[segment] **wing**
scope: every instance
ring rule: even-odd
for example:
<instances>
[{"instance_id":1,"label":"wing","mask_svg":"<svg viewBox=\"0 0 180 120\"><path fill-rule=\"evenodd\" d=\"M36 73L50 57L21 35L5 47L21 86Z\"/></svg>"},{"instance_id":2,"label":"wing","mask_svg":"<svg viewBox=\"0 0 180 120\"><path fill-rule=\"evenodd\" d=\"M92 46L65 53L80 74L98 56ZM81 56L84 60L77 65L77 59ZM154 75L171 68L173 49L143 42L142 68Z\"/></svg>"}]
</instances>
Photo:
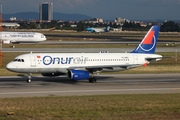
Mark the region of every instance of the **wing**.
<instances>
[{"instance_id":1,"label":"wing","mask_svg":"<svg viewBox=\"0 0 180 120\"><path fill-rule=\"evenodd\" d=\"M118 71L125 70L133 68L140 66L142 66L137 64L135 65L136 64L130 65L132 64L128 64L126 65L110 65L96 66L80 66L82 67L79 66L69 67L68 70L73 70L71 69L76 70L86 70L90 72L91 73L105 71Z\"/></svg>"}]
</instances>

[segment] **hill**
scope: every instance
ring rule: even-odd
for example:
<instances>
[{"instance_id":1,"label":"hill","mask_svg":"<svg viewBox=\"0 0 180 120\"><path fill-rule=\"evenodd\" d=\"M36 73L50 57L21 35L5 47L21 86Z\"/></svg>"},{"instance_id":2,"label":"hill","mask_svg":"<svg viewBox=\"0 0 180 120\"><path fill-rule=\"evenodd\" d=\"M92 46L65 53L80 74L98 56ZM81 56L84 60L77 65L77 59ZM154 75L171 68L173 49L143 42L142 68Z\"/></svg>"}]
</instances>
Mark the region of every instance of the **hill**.
<instances>
[{"instance_id":1,"label":"hill","mask_svg":"<svg viewBox=\"0 0 180 120\"><path fill-rule=\"evenodd\" d=\"M39 20L39 13L35 12L18 12L20 13L10 14L3 14L3 20L8 20L12 17L16 17L17 20L31 20L29 19ZM71 21L69 20L76 21L81 20L92 19L92 17L86 15L80 14L69 14L54 12L53 15L53 19L56 20L67 20Z\"/></svg>"}]
</instances>

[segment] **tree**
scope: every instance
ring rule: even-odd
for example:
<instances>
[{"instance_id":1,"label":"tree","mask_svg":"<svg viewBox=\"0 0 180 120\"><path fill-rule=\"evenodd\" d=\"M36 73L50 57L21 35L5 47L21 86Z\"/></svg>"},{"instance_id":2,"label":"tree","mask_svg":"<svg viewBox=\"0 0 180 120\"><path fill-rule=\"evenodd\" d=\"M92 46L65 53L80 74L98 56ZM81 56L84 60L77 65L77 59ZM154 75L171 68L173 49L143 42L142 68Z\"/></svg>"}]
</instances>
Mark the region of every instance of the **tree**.
<instances>
[{"instance_id":1,"label":"tree","mask_svg":"<svg viewBox=\"0 0 180 120\"><path fill-rule=\"evenodd\" d=\"M85 31L85 23L81 22L80 21L77 25L77 31Z\"/></svg>"},{"instance_id":2,"label":"tree","mask_svg":"<svg viewBox=\"0 0 180 120\"><path fill-rule=\"evenodd\" d=\"M37 24L33 22L34 23L30 23L30 29L37 29Z\"/></svg>"},{"instance_id":3,"label":"tree","mask_svg":"<svg viewBox=\"0 0 180 120\"><path fill-rule=\"evenodd\" d=\"M180 28L178 24L172 21L168 21L168 22L163 23L163 25L161 25L161 32L180 32Z\"/></svg>"}]
</instances>

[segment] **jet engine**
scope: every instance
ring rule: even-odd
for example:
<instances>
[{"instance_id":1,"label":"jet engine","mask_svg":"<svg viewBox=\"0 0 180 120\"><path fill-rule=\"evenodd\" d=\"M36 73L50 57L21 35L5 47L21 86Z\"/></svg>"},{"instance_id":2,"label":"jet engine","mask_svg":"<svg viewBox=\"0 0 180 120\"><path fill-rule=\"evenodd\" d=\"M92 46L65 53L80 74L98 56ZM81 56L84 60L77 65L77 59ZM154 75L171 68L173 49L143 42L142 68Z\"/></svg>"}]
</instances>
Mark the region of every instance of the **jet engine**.
<instances>
[{"instance_id":1,"label":"jet engine","mask_svg":"<svg viewBox=\"0 0 180 120\"><path fill-rule=\"evenodd\" d=\"M3 44L10 44L12 42L9 40L5 40L4 39Z\"/></svg>"},{"instance_id":2,"label":"jet engine","mask_svg":"<svg viewBox=\"0 0 180 120\"><path fill-rule=\"evenodd\" d=\"M80 80L89 79L91 75L91 73L87 71L83 70L69 70L68 73L68 77L73 80Z\"/></svg>"}]
</instances>

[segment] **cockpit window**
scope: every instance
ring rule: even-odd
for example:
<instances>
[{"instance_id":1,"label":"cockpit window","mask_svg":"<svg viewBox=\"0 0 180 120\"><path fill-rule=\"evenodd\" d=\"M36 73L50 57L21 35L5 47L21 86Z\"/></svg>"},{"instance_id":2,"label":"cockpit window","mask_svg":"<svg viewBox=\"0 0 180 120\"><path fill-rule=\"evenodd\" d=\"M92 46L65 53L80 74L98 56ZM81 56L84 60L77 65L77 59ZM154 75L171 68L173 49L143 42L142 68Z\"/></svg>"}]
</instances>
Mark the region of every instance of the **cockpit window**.
<instances>
[{"instance_id":1,"label":"cockpit window","mask_svg":"<svg viewBox=\"0 0 180 120\"><path fill-rule=\"evenodd\" d=\"M14 59L13 62L24 62L24 59Z\"/></svg>"},{"instance_id":2,"label":"cockpit window","mask_svg":"<svg viewBox=\"0 0 180 120\"><path fill-rule=\"evenodd\" d=\"M14 59L13 61L16 62L14 61L18 61L18 59Z\"/></svg>"},{"instance_id":3,"label":"cockpit window","mask_svg":"<svg viewBox=\"0 0 180 120\"><path fill-rule=\"evenodd\" d=\"M45 37L42 33L41 38L45 38Z\"/></svg>"}]
</instances>

